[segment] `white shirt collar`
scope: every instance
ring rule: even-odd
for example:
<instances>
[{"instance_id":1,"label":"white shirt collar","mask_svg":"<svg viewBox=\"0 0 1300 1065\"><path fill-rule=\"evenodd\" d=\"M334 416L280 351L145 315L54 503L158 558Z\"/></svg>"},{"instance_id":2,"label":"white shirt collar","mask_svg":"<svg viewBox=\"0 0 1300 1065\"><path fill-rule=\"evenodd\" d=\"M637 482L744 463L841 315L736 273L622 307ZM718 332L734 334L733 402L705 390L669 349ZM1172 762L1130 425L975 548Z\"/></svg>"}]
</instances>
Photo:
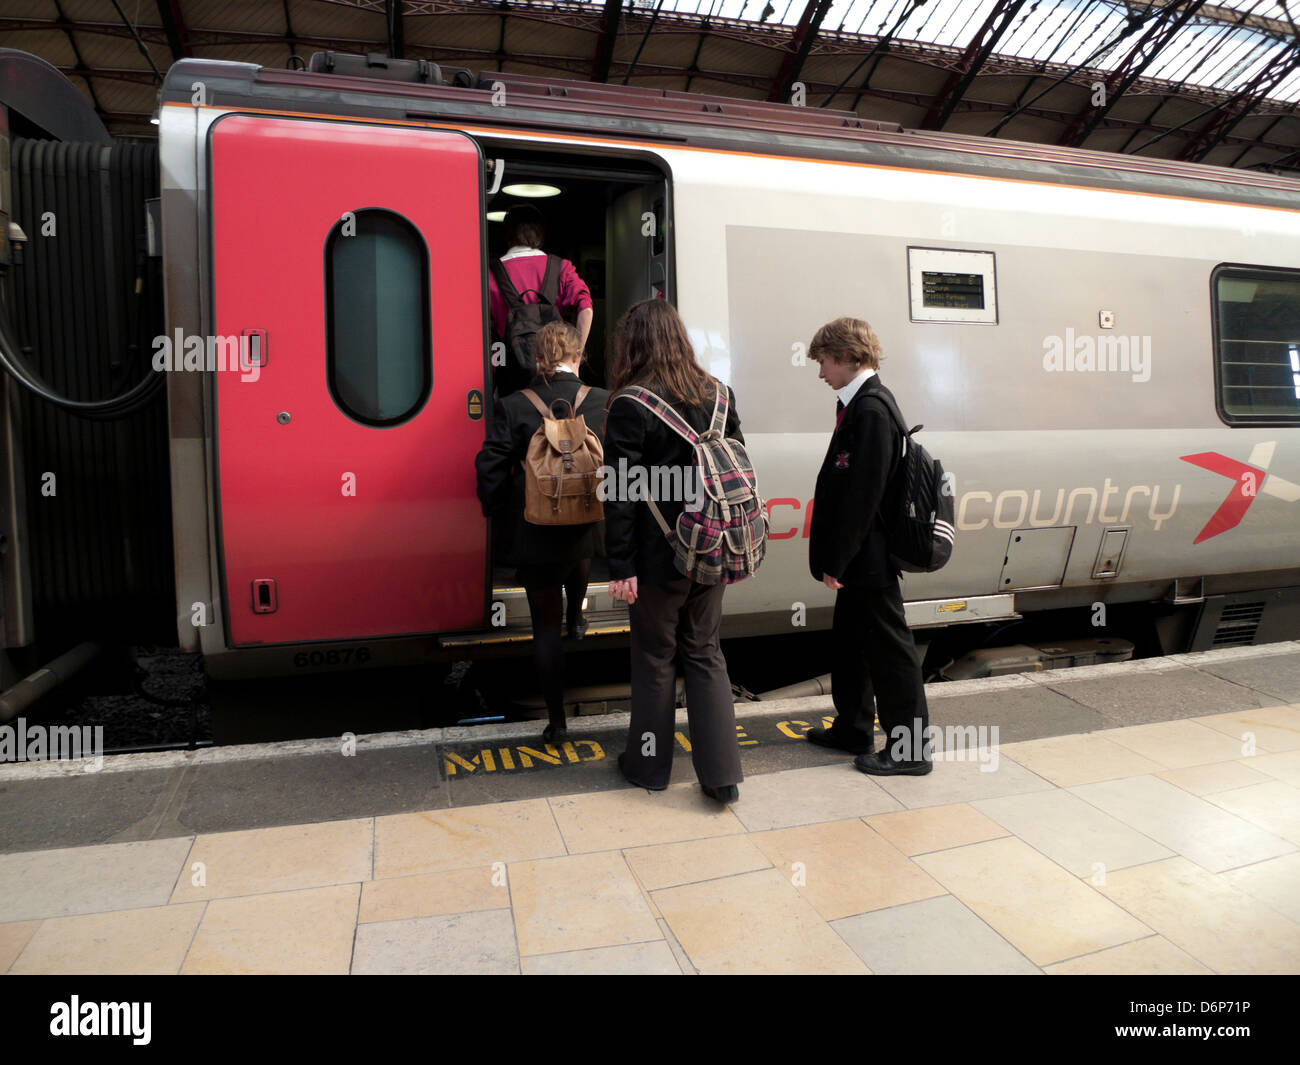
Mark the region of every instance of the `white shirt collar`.
<instances>
[{"instance_id":1,"label":"white shirt collar","mask_svg":"<svg viewBox=\"0 0 1300 1065\"><path fill-rule=\"evenodd\" d=\"M501 258L504 260L518 257L542 255L547 254L541 249L533 248L526 246L512 246Z\"/></svg>"},{"instance_id":2,"label":"white shirt collar","mask_svg":"<svg viewBox=\"0 0 1300 1065\"><path fill-rule=\"evenodd\" d=\"M869 368L863 368L856 376L840 389L836 391L837 399L847 407L860 389L870 377L876 375L876 370Z\"/></svg>"},{"instance_id":3,"label":"white shirt collar","mask_svg":"<svg viewBox=\"0 0 1300 1065\"><path fill-rule=\"evenodd\" d=\"M576 375L576 371L566 364L561 363L556 365L555 370L557 371L564 372Z\"/></svg>"}]
</instances>

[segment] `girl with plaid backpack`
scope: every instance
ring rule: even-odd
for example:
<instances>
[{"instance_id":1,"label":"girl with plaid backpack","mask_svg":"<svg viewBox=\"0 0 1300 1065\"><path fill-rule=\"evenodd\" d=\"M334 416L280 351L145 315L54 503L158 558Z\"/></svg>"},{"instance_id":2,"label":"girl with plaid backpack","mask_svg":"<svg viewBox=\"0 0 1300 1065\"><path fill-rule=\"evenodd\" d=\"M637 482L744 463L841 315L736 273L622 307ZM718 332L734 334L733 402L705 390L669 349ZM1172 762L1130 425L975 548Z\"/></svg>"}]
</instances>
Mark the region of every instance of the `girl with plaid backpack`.
<instances>
[{"instance_id":1,"label":"girl with plaid backpack","mask_svg":"<svg viewBox=\"0 0 1300 1065\"><path fill-rule=\"evenodd\" d=\"M761 558L766 536L766 516L744 450L734 393L699 366L682 320L673 306L660 298L635 304L622 316L617 329L611 400L607 409L604 458L608 471L618 471L617 485L649 484L652 492L616 491L603 495L611 595L629 603L631 638L631 717L626 751L619 758L620 769L631 783L657 791L668 787L673 757L677 662L683 668L693 763L703 792L721 803L735 801L742 778L731 685L718 640L725 584L754 572ZM700 526L695 520L679 521L689 506L708 515L719 501L707 495L720 490L738 551L723 555L721 564L683 544L677 533ZM725 476L714 477L694 464L702 441L717 455ZM679 492L663 492L664 486L682 486Z\"/></svg>"}]
</instances>

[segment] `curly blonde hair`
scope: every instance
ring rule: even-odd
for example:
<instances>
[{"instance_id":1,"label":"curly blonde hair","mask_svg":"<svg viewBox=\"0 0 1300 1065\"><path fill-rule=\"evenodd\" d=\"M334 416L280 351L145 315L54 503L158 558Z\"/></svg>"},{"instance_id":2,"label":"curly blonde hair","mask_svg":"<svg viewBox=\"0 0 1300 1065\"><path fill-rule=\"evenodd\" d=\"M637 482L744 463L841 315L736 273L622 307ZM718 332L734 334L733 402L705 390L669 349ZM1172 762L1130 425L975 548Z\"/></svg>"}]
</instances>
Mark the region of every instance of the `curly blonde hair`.
<instances>
[{"instance_id":1,"label":"curly blonde hair","mask_svg":"<svg viewBox=\"0 0 1300 1065\"><path fill-rule=\"evenodd\" d=\"M865 321L849 317L841 317L821 327L814 336L808 350L808 357L819 363L826 357L858 367L865 366L871 369L878 369L883 355L880 343L872 327Z\"/></svg>"},{"instance_id":2,"label":"curly blonde hair","mask_svg":"<svg viewBox=\"0 0 1300 1065\"><path fill-rule=\"evenodd\" d=\"M564 322L549 322L535 336L533 344L533 355L536 371L548 380L562 361L572 361L576 356L579 362L584 354L580 334L576 328Z\"/></svg>"}]
</instances>

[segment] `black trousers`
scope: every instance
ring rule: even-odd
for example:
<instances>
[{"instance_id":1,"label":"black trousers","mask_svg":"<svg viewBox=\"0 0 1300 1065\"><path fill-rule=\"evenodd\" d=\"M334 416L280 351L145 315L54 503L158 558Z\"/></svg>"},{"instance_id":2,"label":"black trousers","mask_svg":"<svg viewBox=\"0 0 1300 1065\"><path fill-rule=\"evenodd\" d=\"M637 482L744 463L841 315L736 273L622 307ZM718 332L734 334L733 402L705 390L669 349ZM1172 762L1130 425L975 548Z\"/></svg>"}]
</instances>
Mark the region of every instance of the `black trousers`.
<instances>
[{"instance_id":1,"label":"black trousers","mask_svg":"<svg viewBox=\"0 0 1300 1065\"><path fill-rule=\"evenodd\" d=\"M631 718L622 772L632 781L647 788L662 789L669 784L674 749L676 665L679 661L684 677L692 759L699 783L715 788L743 781L730 680L719 640L724 585L704 586L684 577L666 584L639 583L637 601L629 608L631 627Z\"/></svg>"},{"instance_id":2,"label":"black trousers","mask_svg":"<svg viewBox=\"0 0 1300 1065\"><path fill-rule=\"evenodd\" d=\"M873 723L877 715L886 738L886 750L894 750L901 761L919 760L929 721L920 663L913 637L907 625L900 585L896 580L887 588L844 587L837 591L832 630L833 649L832 694L837 717L832 727L835 734L849 743L867 745L873 743ZM895 751L895 743L901 740L904 746ZM921 731L913 738L914 727Z\"/></svg>"},{"instance_id":3,"label":"black trousers","mask_svg":"<svg viewBox=\"0 0 1300 1065\"><path fill-rule=\"evenodd\" d=\"M590 558L574 562L517 568L517 577L525 587L532 622L534 662L547 706L549 723L559 726L565 723L563 663L561 626L562 613L566 613L569 626L574 627L579 615L582 602L586 595L590 571ZM567 601L567 612L563 608L562 595Z\"/></svg>"}]
</instances>

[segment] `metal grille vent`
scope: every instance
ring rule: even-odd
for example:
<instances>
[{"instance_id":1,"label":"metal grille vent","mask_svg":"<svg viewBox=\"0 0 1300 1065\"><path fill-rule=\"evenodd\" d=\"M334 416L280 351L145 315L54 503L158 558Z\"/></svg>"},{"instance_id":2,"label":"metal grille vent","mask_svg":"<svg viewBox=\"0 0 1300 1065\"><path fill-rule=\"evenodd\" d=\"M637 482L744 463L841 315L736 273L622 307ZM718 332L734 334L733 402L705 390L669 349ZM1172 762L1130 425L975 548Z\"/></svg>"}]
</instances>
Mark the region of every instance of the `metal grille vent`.
<instances>
[{"instance_id":1,"label":"metal grille vent","mask_svg":"<svg viewBox=\"0 0 1300 1065\"><path fill-rule=\"evenodd\" d=\"M1230 604L1224 607L1212 641L1212 647L1243 645L1252 645L1258 629L1264 607L1264 602Z\"/></svg>"},{"instance_id":2,"label":"metal grille vent","mask_svg":"<svg viewBox=\"0 0 1300 1065\"><path fill-rule=\"evenodd\" d=\"M13 270L12 325L30 366L58 391L78 399L100 399L119 393L152 371L153 339L165 333L160 260L146 255L146 200L159 195L158 144L117 140L110 146L17 138L12 142L13 214L29 237L22 263ZM17 403L25 470L34 617L38 646L65 646L98 632L146 642L175 640L167 404L161 391L150 406L116 422L95 422L76 417L21 391ZM42 495L43 472L60 472L55 495Z\"/></svg>"}]
</instances>

